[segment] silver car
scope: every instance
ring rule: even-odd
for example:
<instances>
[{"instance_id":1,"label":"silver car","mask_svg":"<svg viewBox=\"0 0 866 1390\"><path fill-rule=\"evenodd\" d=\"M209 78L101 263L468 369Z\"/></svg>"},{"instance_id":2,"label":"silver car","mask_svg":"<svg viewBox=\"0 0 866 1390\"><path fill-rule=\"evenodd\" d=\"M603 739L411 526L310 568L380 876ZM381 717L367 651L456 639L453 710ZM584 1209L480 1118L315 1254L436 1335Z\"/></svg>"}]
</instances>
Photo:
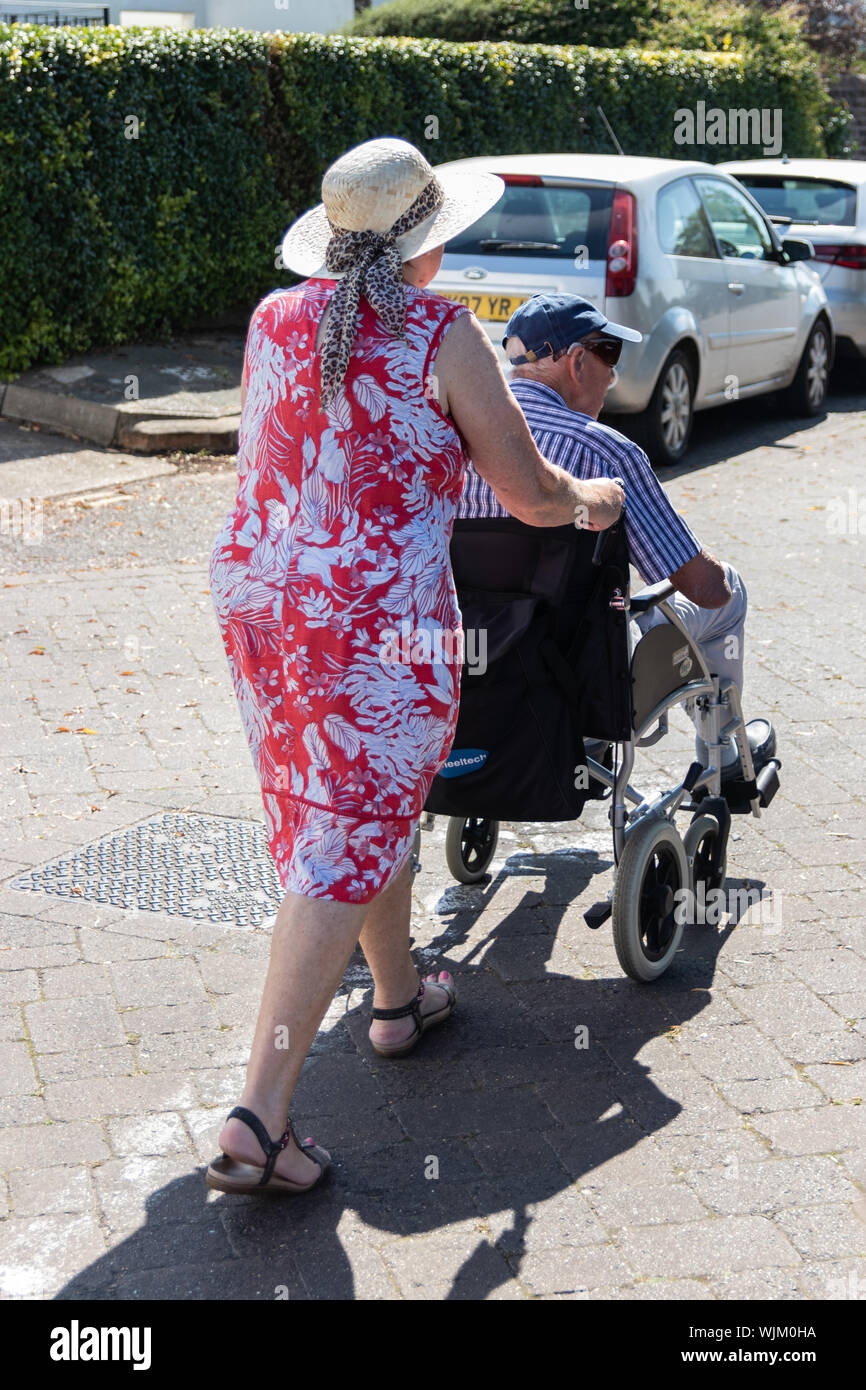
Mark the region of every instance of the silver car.
<instances>
[{"instance_id":1,"label":"silver car","mask_svg":"<svg viewBox=\"0 0 866 1390\"><path fill-rule=\"evenodd\" d=\"M840 357L866 358L866 161L823 159L763 159L725 163L722 167L736 177L785 235L807 236L814 245L816 266L828 299Z\"/></svg>"},{"instance_id":2,"label":"silver car","mask_svg":"<svg viewBox=\"0 0 866 1390\"><path fill-rule=\"evenodd\" d=\"M781 239L763 211L734 178L708 163L621 156L544 154L467 159L449 166L489 170L503 177L507 191L494 208L462 235L447 243L441 269L430 288L470 305L497 346L515 306L533 294L546 291L582 294L612 319L642 332L643 342L624 346L617 382L607 396L605 416L632 416L632 428L656 464L673 463L686 453L694 411L765 392L785 389L788 407L801 416L819 413L824 405L833 353L833 329L825 292L811 263L812 246L806 239Z\"/></svg>"}]
</instances>

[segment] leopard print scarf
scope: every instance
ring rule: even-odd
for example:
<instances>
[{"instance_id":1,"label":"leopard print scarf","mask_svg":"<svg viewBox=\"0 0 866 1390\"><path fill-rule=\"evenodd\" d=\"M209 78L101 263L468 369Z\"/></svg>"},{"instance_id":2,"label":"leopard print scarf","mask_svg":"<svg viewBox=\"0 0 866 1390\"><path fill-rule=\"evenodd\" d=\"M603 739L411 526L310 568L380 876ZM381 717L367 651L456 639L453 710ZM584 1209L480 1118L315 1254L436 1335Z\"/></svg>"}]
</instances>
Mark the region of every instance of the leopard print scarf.
<instances>
[{"instance_id":1,"label":"leopard print scarf","mask_svg":"<svg viewBox=\"0 0 866 1390\"><path fill-rule=\"evenodd\" d=\"M341 389L354 343L359 299L363 294L387 330L399 338L405 336L406 298L401 255L395 239L414 228L442 206L445 192L434 175L415 200L384 234L368 231L346 231L329 222L333 235L327 247L325 267L328 272L345 272L331 299L329 318L320 349L323 407L329 407Z\"/></svg>"}]
</instances>

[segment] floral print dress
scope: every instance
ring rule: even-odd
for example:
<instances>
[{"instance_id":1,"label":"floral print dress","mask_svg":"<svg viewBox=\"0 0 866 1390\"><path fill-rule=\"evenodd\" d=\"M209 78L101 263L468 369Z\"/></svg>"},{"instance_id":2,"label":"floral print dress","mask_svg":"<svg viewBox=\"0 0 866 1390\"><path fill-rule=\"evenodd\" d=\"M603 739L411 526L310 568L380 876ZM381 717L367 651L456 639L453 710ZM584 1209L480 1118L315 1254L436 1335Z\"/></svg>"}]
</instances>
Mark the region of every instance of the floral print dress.
<instances>
[{"instance_id":1,"label":"floral print dress","mask_svg":"<svg viewBox=\"0 0 866 1390\"><path fill-rule=\"evenodd\" d=\"M430 783L450 751L458 713L460 620L449 559L449 540L467 463L458 432L439 407L430 373L435 355L450 324L467 309L407 285L406 340L391 336L362 298L354 349L342 389L327 412L321 406L316 331L336 282L313 278L294 289L276 291L263 300L252 317L245 354L247 393L239 431L237 498L211 550L211 591L245 731L262 790L271 851L285 890L342 902L367 903L393 878L408 856Z\"/></svg>"}]
</instances>

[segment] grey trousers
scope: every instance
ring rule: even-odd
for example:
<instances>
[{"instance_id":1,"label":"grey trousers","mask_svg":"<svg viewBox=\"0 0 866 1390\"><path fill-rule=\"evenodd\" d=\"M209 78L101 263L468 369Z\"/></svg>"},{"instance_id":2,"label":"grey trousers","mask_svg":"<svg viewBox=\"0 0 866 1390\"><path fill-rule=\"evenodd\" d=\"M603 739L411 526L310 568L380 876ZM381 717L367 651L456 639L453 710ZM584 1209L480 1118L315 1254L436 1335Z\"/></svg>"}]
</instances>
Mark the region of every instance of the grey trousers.
<instances>
[{"instance_id":1,"label":"grey trousers","mask_svg":"<svg viewBox=\"0 0 866 1390\"><path fill-rule=\"evenodd\" d=\"M731 591L731 598L723 607L714 609L701 608L678 592L668 602L700 649L711 673L717 673L721 679L731 678L742 694L744 657L744 627L747 609L747 592L741 575L727 562L723 566ZM648 629L667 620L657 608L632 620L630 626L632 644ZM736 761L736 749L729 739L722 755L722 766ZM706 766L706 744L696 736L696 755Z\"/></svg>"}]
</instances>

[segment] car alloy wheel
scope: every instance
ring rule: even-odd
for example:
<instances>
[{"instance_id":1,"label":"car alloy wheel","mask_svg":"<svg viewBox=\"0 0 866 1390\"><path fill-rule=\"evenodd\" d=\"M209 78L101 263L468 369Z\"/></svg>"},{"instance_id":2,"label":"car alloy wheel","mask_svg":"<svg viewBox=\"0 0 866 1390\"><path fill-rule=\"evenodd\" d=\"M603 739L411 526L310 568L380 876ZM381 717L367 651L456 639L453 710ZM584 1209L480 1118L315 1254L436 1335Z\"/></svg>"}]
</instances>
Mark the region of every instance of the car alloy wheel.
<instances>
[{"instance_id":1,"label":"car alloy wheel","mask_svg":"<svg viewBox=\"0 0 866 1390\"><path fill-rule=\"evenodd\" d=\"M691 413L691 388L688 376L682 363L676 361L671 364L666 374L662 388L661 413L661 425L664 444L671 455L676 456L681 449L688 433Z\"/></svg>"},{"instance_id":2,"label":"car alloy wheel","mask_svg":"<svg viewBox=\"0 0 866 1390\"><path fill-rule=\"evenodd\" d=\"M820 324L814 332L810 340L806 374L806 381L809 404L812 409L817 410L822 403L826 394L829 372L829 355L826 334Z\"/></svg>"},{"instance_id":3,"label":"car alloy wheel","mask_svg":"<svg viewBox=\"0 0 866 1390\"><path fill-rule=\"evenodd\" d=\"M780 399L785 412L797 418L808 418L817 416L824 410L828 388L833 355L832 329L822 316L813 325L805 344L794 378L790 386L783 391Z\"/></svg>"}]
</instances>

